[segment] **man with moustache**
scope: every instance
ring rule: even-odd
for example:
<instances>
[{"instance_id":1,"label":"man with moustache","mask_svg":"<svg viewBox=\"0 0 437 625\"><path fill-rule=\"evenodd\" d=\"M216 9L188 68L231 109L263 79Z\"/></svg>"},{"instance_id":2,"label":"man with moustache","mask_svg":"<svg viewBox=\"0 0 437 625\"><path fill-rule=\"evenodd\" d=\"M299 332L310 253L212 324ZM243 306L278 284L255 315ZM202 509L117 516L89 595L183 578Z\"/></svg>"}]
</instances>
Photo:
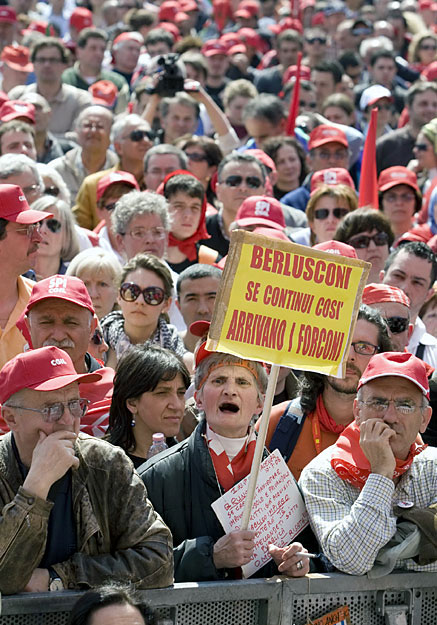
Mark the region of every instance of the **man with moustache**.
<instances>
[{"instance_id":1,"label":"man with moustache","mask_svg":"<svg viewBox=\"0 0 437 625\"><path fill-rule=\"evenodd\" d=\"M27 304L34 282L21 275L34 266L38 246L42 239L39 232L39 227L42 220L53 216L53 214L31 210L20 186L9 184L0 184L0 264L2 275L0 282L0 369L9 360L22 351L25 344L25 340L15 325Z\"/></svg>"},{"instance_id":2,"label":"man with moustache","mask_svg":"<svg viewBox=\"0 0 437 625\"><path fill-rule=\"evenodd\" d=\"M294 476L298 480L304 467L317 455L336 441L339 435L353 420L353 403L356 395L358 382L371 357L375 354L392 348L387 332L387 328L379 313L364 305L361 304L346 364L346 375L343 379L309 372L305 372L301 379L301 392L297 398L279 404L273 407L270 416L266 444L270 452L278 448Z\"/></svg>"}]
</instances>

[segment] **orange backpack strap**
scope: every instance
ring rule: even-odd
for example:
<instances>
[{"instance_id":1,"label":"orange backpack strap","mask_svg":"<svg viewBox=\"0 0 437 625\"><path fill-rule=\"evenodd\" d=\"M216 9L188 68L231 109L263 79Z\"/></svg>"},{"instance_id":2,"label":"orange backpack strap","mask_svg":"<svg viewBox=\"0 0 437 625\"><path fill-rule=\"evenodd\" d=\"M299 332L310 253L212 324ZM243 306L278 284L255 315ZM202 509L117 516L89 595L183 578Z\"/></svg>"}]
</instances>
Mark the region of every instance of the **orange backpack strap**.
<instances>
[{"instance_id":1,"label":"orange backpack strap","mask_svg":"<svg viewBox=\"0 0 437 625\"><path fill-rule=\"evenodd\" d=\"M199 246L198 258L198 262L202 264L214 264L217 260L219 253L218 251L208 247L204 245Z\"/></svg>"}]
</instances>

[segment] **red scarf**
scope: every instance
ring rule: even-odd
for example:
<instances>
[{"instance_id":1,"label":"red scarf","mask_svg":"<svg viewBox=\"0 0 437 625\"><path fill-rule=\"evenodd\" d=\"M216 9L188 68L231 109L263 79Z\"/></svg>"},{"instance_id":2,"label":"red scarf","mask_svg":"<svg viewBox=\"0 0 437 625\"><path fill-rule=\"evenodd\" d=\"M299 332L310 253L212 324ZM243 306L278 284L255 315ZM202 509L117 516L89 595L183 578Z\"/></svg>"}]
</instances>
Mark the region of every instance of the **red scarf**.
<instances>
[{"instance_id":1,"label":"red scarf","mask_svg":"<svg viewBox=\"0 0 437 625\"><path fill-rule=\"evenodd\" d=\"M360 445L360 428L354 421L344 431L337 440L331 459L331 465L339 477L361 490L365 483L370 473L370 464ZM414 457L423 451L428 446L416 441L411 447L407 459L403 460L396 459L396 467L393 475L393 479L398 478L411 467Z\"/></svg>"},{"instance_id":2,"label":"red scarf","mask_svg":"<svg viewBox=\"0 0 437 625\"><path fill-rule=\"evenodd\" d=\"M196 243L200 240L209 239L210 237L207 231L205 218L206 214L207 202L205 192L202 204L201 214L197 230L195 233L186 239L180 240L173 236L171 231L168 236L168 243L170 247L175 246L184 254L187 256L188 260L192 261L197 259L197 250ZM189 171L180 169L182 170L176 170L167 175L162 183L157 190L157 193L165 196L165 186L168 180L177 175L188 175L194 177L197 181L197 177Z\"/></svg>"},{"instance_id":3,"label":"red scarf","mask_svg":"<svg viewBox=\"0 0 437 625\"><path fill-rule=\"evenodd\" d=\"M239 452L230 463L230 461L219 439L216 437L214 432L209 428L209 436L207 440L208 447L217 477L218 481L225 491L229 490L237 483L249 474L253 460L256 444L256 437L253 428L251 428L245 443Z\"/></svg>"},{"instance_id":4,"label":"red scarf","mask_svg":"<svg viewBox=\"0 0 437 625\"><path fill-rule=\"evenodd\" d=\"M316 405L316 409L313 414L313 418L318 418L320 425L322 431L328 432L332 432L337 434L341 434L344 430L346 426L338 423L330 416L326 408L322 398L322 394L320 394L317 399Z\"/></svg>"}]
</instances>

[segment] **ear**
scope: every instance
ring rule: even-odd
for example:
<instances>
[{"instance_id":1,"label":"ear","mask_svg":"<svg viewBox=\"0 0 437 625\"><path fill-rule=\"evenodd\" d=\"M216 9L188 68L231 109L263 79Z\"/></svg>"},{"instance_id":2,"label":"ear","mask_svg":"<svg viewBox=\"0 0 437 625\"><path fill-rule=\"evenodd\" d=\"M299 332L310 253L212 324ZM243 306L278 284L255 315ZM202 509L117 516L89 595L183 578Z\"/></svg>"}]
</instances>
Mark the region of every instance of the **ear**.
<instances>
[{"instance_id":1,"label":"ear","mask_svg":"<svg viewBox=\"0 0 437 625\"><path fill-rule=\"evenodd\" d=\"M414 324L410 323L408 329L408 341L409 343L412 333L413 335L414 327L415 327Z\"/></svg>"},{"instance_id":2,"label":"ear","mask_svg":"<svg viewBox=\"0 0 437 625\"><path fill-rule=\"evenodd\" d=\"M116 233L115 236L116 242L120 249L125 252L124 239L122 235L118 233Z\"/></svg>"},{"instance_id":3,"label":"ear","mask_svg":"<svg viewBox=\"0 0 437 625\"><path fill-rule=\"evenodd\" d=\"M385 271L383 270L381 270L379 274L379 279L381 283L383 282L385 275Z\"/></svg>"},{"instance_id":4,"label":"ear","mask_svg":"<svg viewBox=\"0 0 437 625\"><path fill-rule=\"evenodd\" d=\"M137 412L137 401L135 398L131 398L126 400L126 407L134 416Z\"/></svg>"},{"instance_id":5,"label":"ear","mask_svg":"<svg viewBox=\"0 0 437 625\"><path fill-rule=\"evenodd\" d=\"M114 147L114 149L117 155L120 155L121 151L121 144L119 140L115 139L113 143Z\"/></svg>"},{"instance_id":6,"label":"ear","mask_svg":"<svg viewBox=\"0 0 437 625\"><path fill-rule=\"evenodd\" d=\"M359 427L361 420L360 421L359 411L359 403L357 398L354 399L353 408L353 414L355 421L355 422Z\"/></svg>"},{"instance_id":7,"label":"ear","mask_svg":"<svg viewBox=\"0 0 437 625\"><path fill-rule=\"evenodd\" d=\"M425 303L431 299L431 298L435 293L434 289L431 287L428 291L426 298L424 303Z\"/></svg>"},{"instance_id":8,"label":"ear","mask_svg":"<svg viewBox=\"0 0 437 625\"><path fill-rule=\"evenodd\" d=\"M197 407L202 410L203 408L203 394L200 389L199 391L194 391L194 398L196 402Z\"/></svg>"},{"instance_id":9,"label":"ear","mask_svg":"<svg viewBox=\"0 0 437 625\"><path fill-rule=\"evenodd\" d=\"M170 296L165 302L161 311L161 313L167 313L169 310L171 306L173 300Z\"/></svg>"},{"instance_id":10,"label":"ear","mask_svg":"<svg viewBox=\"0 0 437 625\"><path fill-rule=\"evenodd\" d=\"M421 425L418 432L423 433L425 432L431 418L432 414L432 410L431 406L428 406L423 410L422 417Z\"/></svg>"},{"instance_id":11,"label":"ear","mask_svg":"<svg viewBox=\"0 0 437 625\"><path fill-rule=\"evenodd\" d=\"M180 311L181 310L179 300L177 299L175 299L175 304L177 308Z\"/></svg>"},{"instance_id":12,"label":"ear","mask_svg":"<svg viewBox=\"0 0 437 625\"><path fill-rule=\"evenodd\" d=\"M7 406L3 405L1 408L1 414L3 419L8 426L11 431L15 432L19 430L18 424L16 420L16 415L13 409Z\"/></svg>"}]
</instances>

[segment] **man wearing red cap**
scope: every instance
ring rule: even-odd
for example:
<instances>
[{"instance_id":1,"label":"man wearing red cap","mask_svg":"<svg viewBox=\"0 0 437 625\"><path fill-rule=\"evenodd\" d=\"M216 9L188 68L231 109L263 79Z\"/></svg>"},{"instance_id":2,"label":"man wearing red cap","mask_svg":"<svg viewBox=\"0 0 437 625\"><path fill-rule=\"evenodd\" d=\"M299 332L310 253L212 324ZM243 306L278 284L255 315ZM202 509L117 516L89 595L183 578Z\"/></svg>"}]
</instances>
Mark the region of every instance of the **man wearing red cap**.
<instances>
[{"instance_id":1,"label":"man wearing red cap","mask_svg":"<svg viewBox=\"0 0 437 625\"><path fill-rule=\"evenodd\" d=\"M378 311L387 323L389 336L394 349L401 352L405 351L414 327L410 322L410 301L406 294L400 288L384 284L370 283L365 286L362 297L362 302Z\"/></svg>"},{"instance_id":2,"label":"man wearing red cap","mask_svg":"<svg viewBox=\"0 0 437 625\"><path fill-rule=\"evenodd\" d=\"M112 70L124 77L128 84L131 85L132 78L134 74L142 48L144 44L144 40L141 34L137 32L124 32L116 37L113 42L112 48L113 62Z\"/></svg>"},{"instance_id":3,"label":"man wearing red cap","mask_svg":"<svg viewBox=\"0 0 437 625\"><path fill-rule=\"evenodd\" d=\"M419 435L425 431L431 416L427 370L423 362L410 353L388 352L373 356L359 381L357 397L354 402L354 423L345 429L335 445L325 450L305 468L299 482L313 529L325 554L332 564L343 572L355 575L368 574L375 577L390 573L395 568L420 571L437 571L437 562L419 542L404 542L400 550L402 539L397 532L397 518L414 513L416 507L423 509L436 504L437 498L434 486L437 478L437 450L432 447L425 448Z\"/></svg>"},{"instance_id":4,"label":"man wearing red cap","mask_svg":"<svg viewBox=\"0 0 437 625\"><path fill-rule=\"evenodd\" d=\"M108 424L109 410L112 396L114 371L108 367L103 368L88 352L88 346L96 328L97 322L91 299L83 282L79 278L62 275L54 275L35 284L29 300L18 325L32 349L52 345L64 350L69 354L78 373L99 371L99 379L86 386L84 392L90 401L88 414L81 422L81 430L95 436L103 436Z\"/></svg>"},{"instance_id":5,"label":"man wearing red cap","mask_svg":"<svg viewBox=\"0 0 437 625\"><path fill-rule=\"evenodd\" d=\"M0 440L0 472L1 542L8 547L3 554L0 570L0 589L2 593L39 592L97 586L108 580L138 584L139 588L162 587L172 583L173 571L170 533L147 499L146 490L123 451L103 441L79 433L80 422L87 409L87 400L80 397L79 384L90 385L100 378L100 373L78 374L66 352L56 347L49 346L22 353L6 364L0 372L0 399L3 417L12 431Z\"/></svg>"},{"instance_id":6,"label":"man wearing red cap","mask_svg":"<svg viewBox=\"0 0 437 625\"><path fill-rule=\"evenodd\" d=\"M38 245L42 239L39 233L39 222L54 215L47 213L31 210L19 186L7 184L0 184L0 265L2 269L2 278L0 282L0 367L24 349L25 341L15 324L26 306L34 283L21 275L30 269L34 265Z\"/></svg>"},{"instance_id":7,"label":"man wearing red cap","mask_svg":"<svg viewBox=\"0 0 437 625\"><path fill-rule=\"evenodd\" d=\"M205 85L205 90L219 107L223 110L222 94L229 80L226 76L229 66L229 59L226 46L218 39L211 39L205 43L202 49L202 53L206 60L208 68L207 77Z\"/></svg>"},{"instance_id":8,"label":"man wearing red cap","mask_svg":"<svg viewBox=\"0 0 437 625\"><path fill-rule=\"evenodd\" d=\"M33 66L29 58L29 49L23 46L5 46L2 51L0 58L2 63L1 72L1 89L8 94L15 86L21 85L25 85L28 79L29 73L33 71Z\"/></svg>"},{"instance_id":9,"label":"man wearing red cap","mask_svg":"<svg viewBox=\"0 0 437 625\"><path fill-rule=\"evenodd\" d=\"M294 30L288 29L279 34L276 40L275 48L276 48L279 64L272 67L260 71L255 80L255 85L260 93L268 93L277 95L282 89L282 76L289 66L297 64L298 53L303 50L303 40L301 35Z\"/></svg>"}]
</instances>

